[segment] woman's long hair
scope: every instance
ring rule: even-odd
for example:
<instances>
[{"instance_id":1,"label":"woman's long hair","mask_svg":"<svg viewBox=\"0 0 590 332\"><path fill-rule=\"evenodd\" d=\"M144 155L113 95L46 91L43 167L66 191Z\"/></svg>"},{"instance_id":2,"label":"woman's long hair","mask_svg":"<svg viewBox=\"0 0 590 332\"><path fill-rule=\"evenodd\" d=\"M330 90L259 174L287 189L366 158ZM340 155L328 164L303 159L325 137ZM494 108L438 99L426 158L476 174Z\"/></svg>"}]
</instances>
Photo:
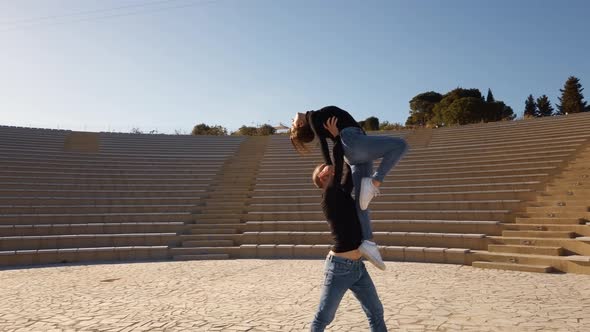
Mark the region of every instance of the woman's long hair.
<instances>
[{"instance_id":1,"label":"woman's long hair","mask_svg":"<svg viewBox=\"0 0 590 332\"><path fill-rule=\"evenodd\" d=\"M293 125L290 130L290 139L293 146L300 155L304 155L309 153L310 151L309 147L305 144L312 142L315 136L314 132L311 127L309 121L306 124L300 127Z\"/></svg>"}]
</instances>

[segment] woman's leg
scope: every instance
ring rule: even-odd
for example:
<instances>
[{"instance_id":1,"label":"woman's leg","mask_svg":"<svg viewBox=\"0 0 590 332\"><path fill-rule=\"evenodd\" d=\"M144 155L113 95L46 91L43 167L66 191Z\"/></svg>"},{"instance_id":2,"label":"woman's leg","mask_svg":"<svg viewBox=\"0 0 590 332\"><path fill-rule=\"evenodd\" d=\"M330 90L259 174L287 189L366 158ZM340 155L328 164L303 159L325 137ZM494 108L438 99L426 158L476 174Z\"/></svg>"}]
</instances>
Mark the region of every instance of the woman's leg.
<instances>
[{"instance_id":1,"label":"woman's leg","mask_svg":"<svg viewBox=\"0 0 590 332\"><path fill-rule=\"evenodd\" d=\"M361 268L361 277L356 283L351 286L351 290L356 298L358 299L368 319L372 332L379 332L388 331L384 321L384 312L383 307L371 278L363 264Z\"/></svg>"},{"instance_id":2,"label":"woman's leg","mask_svg":"<svg viewBox=\"0 0 590 332\"><path fill-rule=\"evenodd\" d=\"M362 240L371 240L373 237L371 224L370 219L370 213L369 209L363 210L360 207L358 197L360 197L360 193L361 185L362 178L371 176L373 171L373 165L372 161L360 164L355 164L351 165L352 176L353 180L354 188L355 201L357 214L361 225L362 233Z\"/></svg>"},{"instance_id":3,"label":"woman's leg","mask_svg":"<svg viewBox=\"0 0 590 332\"><path fill-rule=\"evenodd\" d=\"M355 281L353 271L344 265L333 261L331 256L326 259L325 270L325 275L323 287L320 298L320 303L310 328L311 332L324 331L325 327L329 325L333 320L338 307L345 293Z\"/></svg>"},{"instance_id":4,"label":"woman's leg","mask_svg":"<svg viewBox=\"0 0 590 332\"><path fill-rule=\"evenodd\" d=\"M365 135L359 130L350 130L347 128L341 132L342 143L344 147L345 155L350 164L361 164L382 158L381 163L374 174L372 174L373 179L379 182L383 182L384 178L388 173L408 150L408 146L405 140L397 137L379 136L371 136Z\"/></svg>"}]
</instances>

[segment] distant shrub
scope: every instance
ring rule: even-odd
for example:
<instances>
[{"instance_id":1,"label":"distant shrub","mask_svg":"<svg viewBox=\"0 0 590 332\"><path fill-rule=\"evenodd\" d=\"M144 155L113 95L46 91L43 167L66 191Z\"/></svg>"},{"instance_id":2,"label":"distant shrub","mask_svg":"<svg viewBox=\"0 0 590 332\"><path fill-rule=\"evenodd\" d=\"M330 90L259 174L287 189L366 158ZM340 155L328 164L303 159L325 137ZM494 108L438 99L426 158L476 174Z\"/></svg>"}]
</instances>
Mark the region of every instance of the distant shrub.
<instances>
[{"instance_id":1,"label":"distant shrub","mask_svg":"<svg viewBox=\"0 0 590 332\"><path fill-rule=\"evenodd\" d=\"M227 129L219 125L214 126L210 126L203 123L196 125L193 129L191 133L191 135L207 135L222 136L227 135Z\"/></svg>"}]
</instances>

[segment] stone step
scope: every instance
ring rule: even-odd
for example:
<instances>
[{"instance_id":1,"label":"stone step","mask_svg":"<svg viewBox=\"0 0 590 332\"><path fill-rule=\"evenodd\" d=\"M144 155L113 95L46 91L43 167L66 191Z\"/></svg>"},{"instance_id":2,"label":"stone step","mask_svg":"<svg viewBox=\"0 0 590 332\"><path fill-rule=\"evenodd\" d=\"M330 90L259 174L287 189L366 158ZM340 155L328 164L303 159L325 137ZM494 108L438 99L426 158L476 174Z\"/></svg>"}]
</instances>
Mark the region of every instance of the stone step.
<instances>
[{"instance_id":1,"label":"stone step","mask_svg":"<svg viewBox=\"0 0 590 332\"><path fill-rule=\"evenodd\" d=\"M574 232L575 234L586 235L590 236L590 226L583 224L576 225L560 224L516 224L506 223L502 224L503 230L538 231L565 231Z\"/></svg>"},{"instance_id":2,"label":"stone step","mask_svg":"<svg viewBox=\"0 0 590 332\"><path fill-rule=\"evenodd\" d=\"M534 189L542 184L538 181L525 181L521 182L511 182L488 184L476 184L428 186L413 186L395 187L385 184L379 189L384 196L388 194L413 194L422 193L445 192L481 191L502 190L529 189ZM274 189L255 187L252 194L254 196L269 196L278 195L285 196L318 195L319 193L318 189L310 185L309 187L299 188L274 188Z\"/></svg>"},{"instance_id":3,"label":"stone step","mask_svg":"<svg viewBox=\"0 0 590 332\"><path fill-rule=\"evenodd\" d=\"M498 245L490 244L487 249L491 252L496 252L528 254L543 255L561 256L563 253L563 247L549 247L537 246L515 245Z\"/></svg>"},{"instance_id":4,"label":"stone step","mask_svg":"<svg viewBox=\"0 0 590 332\"><path fill-rule=\"evenodd\" d=\"M577 209L582 208L586 208L586 209L590 208L590 204L587 199L581 198L563 197L563 199L556 198L550 197L539 197L536 202L529 203L531 207L561 207L559 208L565 207L565 208L569 207L573 207Z\"/></svg>"},{"instance_id":5,"label":"stone step","mask_svg":"<svg viewBox=\"0 0 590 332\"><path fill-rule=\"evenodd\" d=\"M381 194L379 199L384 201L405 202L430 201L439 200L451 201L458 200L466 201L473 200L532 200L537 194L531 189L518 189L516 190L501 190L479 191L445 192L425 192L397 194ZM307 203L316 203L320 201L321 197L321 192L317 190L313 192L302 194L296 192L290 193L276 193L272 195L268 194L267 195L257 194L253 195L249 201L252 204L284 204Z\"/></svg>"},{"instance_id":6,"label":"stone step","mask_svg":"<svg viewBox=\"0 0 590 332\"><path fill-rule=\"evenodd\" d=\"M214 228L198 229L192 228L190 231L191 234L198 234L202 235L207 234L236 234L238 230L231 228Z\"/></svg>"},{"instance_id":7,"label":"stone step","mask_svg":"<svg viewBox=\"0 0 590 332\"><path fill-rule=\"evenodd\" d=\"M67 224L90 223L128 222L192 222L196 217L190 213L178 212L165 212L163 213L115 213L71 214L26 214L0 215L0 225L29 224Z\"/></svg>"},{"instance_id":8,"label":"stone step","mask_svg":"<svg viewBox=\"0 0 590 332\"><path fill-rule=\"evenodd\" d=\"M219 254L223 254L228 255L231 257L239 257L239 253L240 247L234 246L228 246L226 247L178 247L170 248L170 252L173 256L182 255L196 255Z\"/></svg>"},{"instance_id":9,"label":"stone step","mask_svg":"<svg viewBox=\"0 0 590 332\"><path fill-rule=\"evenodd\" d=\"M521 200L496 200L462 201L414 201L416 202L407 201L399 202L382 199L371 202L371 210L512 210L519 209L521 205ZM254 203L249 205L249 211L254 212L289 211L289 212L298 211L317 211L321 209L317 201L313 202L305 203Z\"/></svg>"},{"instance_id":10,"label":"stone step","mask_svg":"<svg viewBox=\"0 0 590 332\"><path fill-rule=\"evenodd\" d=\"M375 219L400 219L405 220L410 219L429 220L427 219L450 220L493 220L507 222L513 219L509 210L371 210L371 217ZM295 211L291 212L287 211L276 211L274 212L250 212L243 217L245 221L293 221L298 220L302 221L313 220L320 220L324 218L323 212L317 211Z\"/></svg>"},{"instance_id":11,"label":"stone step","mask_svg":"<svg viewBox=\"0 0 590 332\"><path fill-rule=\"evenodd\" d=\"M110 191L137 190L164 191L187 190L205 190L210 185L206 183L184 184L134 184L130 183L124 184L96 184L70 183L45 183L23 182L5 182L0 182L0 186L5 190L14 189L44 190L61 191Z\"/></svg>"},{"instance_id":12,"label":"stone step","mask_svg":"<svg viewBox=\"0 0 590 332\"><path fill-rule=\"evenodd\" d=\"M61 183L75 183L81 185L91 186L96 185L151 185L166 184L189 185L201 185L205 183L213 184L214 179L211 177L178 177L174 178L165 176L159 174L155 174L151 176L134 177L123 174L116 176L111 175L102 177L90 176L73 176L69 174L60 176L35 176L34 174L24 175L11 175L0 172L0 182L7 183L18 181L24 183L44 183L57 185Z\"/></svg>"},{"instance_id":13,"label":"stone step","mask_svg":"<svg viewBox=\"0 0 590 332\"><path fill-rule=\"evenodd\" d=\"M454 248L485 249L488 244L484 234L439 233L399 232L373 232L374 240L378 245L395 246L447 247ZM246 232L233 238L239 244L290 244L327 245L333 242L330 232L326 231L322 232Z\"/></svg>"},{"instance_id":14,"label":"stone step","mask_svg":"<svg viewBox=\"0 0 590 332\"><path fill-rule=\"evenodd\" d=\"M120 246L116 247L95 247L49 249L35 250L0 251L0 266L18 266L40 264L49 264L79 262L114 261L160 260L168 259L169 255L169 250L167 246Z\"/></svg>"},{"instance_id":15,"label":"stone step","mask_svg":"<svg viewBox=\"0 0 590 332\"><path fill-rule=\"evenodd\" d=\"M210 224L191 224L187 225L186 229L190 230L192 229L200 231L208 230L213 229L222 229L229 228L236 229L240 228L245 227L246 223L212 223Z\"/></svg>"},{"instance_id":16,"label":"stone step","mask_svg":"<svg viewBox=\"0 0 590 332\"><path fill-rule=\"evenodd\" d=\"M488 236L487 239L490 244L518 245L531 246L554 247L563 247L565 254L569 254L590 255L590 244L588 241L578 240L578 238L544 238L508 237Z\"/></svg>"},{"instance_id":17,"label":"stone step","mask_svg":"<svg viewBox=\"0 0 590 332\"><path fill-rule=\"evenodd\" d=\"M414 179L422 177L435 178L464 177L502 176L511 175L523 175L539 173L553 174L560 170L559 165L541 166L524 166L516 164L503 167L484 170L475 168L474 169L457 171L452 169L447 169L443 170L433 169L428 171L418 172L412 172L408 170L405 172L397 170L386 175L385 182L393 180ZM258 179L263 179L275 181L281 180L285 177L285 173L284 169L261 169L258 173ZM310 181L310 174L315 165L311 165L308 167L296 168L292 168L288 170L289 177L295 177L306 181ZM322 158L317 158L317 163L321 162Z\"/></svg>"},{"instance_id":18,"label":"stone step","mask_svg":"<svg viewBox=\"0 0 590 332\"><path fill-rule=\"evenodd\" d=\"M132 234L84 234L62 235L26 236L4 237L0 237L0 250L30 250L71 248L96 247L135 246L147 246L172 245L177 242L177 237L176 233L134 233Z\"/></svg>"},{"instance_id":19,"label":"stone step","mask_svg":"<svg viewBox=\"0 0 590 332\"><path fill-rule=\"evenodd\" d=\"M186 241L182 241L182 246L185 247L226 247L235 246L234 241L230 240L190 240Z\"/></svg>"},{"instance_id":20,"label":"stone step","mask_svg":"<svg viewBox=\"0 0 590 332\"><path fill-rule=\"evenodd\" d=\"M183 196L190 195L194 197L202 197L209 196L205 189L191 190L193 189L185 190L176 189L178 190L57 190L45 189L41 190L37 189L12 189L0 188L0 196L5 196L18 197L22 196L27 197L45 197L49 196L62 197L79 197L84 196L88 197L117 198L154 197L171 196Z\"/></svg>"},{"instance_id":21,"label":"stone step","mask_svg":"<svg viewBox=\"0 0 590 332\"><path fill-rule=\"evenodd\" d=\"M0 211L4 214L82 214L86 213L90 214L95 213L148 213L187 212L198 213L200 208L193 204L167 204L159 205L155 204L149 205L116 205L56 205L52 206L42 205L0 205Z\"/></svg>"},{"instance_id":22,"label":"stone step","mask_svg":"<svg viewBox=\"0 0 590 332\"><path fill-rule=\"evenodd\" d=\"M30 224L0 225L0 236L33 236L56 235L71 235L94 234L119 234L142 233L173 233L182 232L185 228L185 224L181 222L133 222L131 223L120 223L58 224Z\"/></svg>"},{"instance_id":23,"label":"stone step","mask_svg":"<svg viewBox=\"0 0 590 332\"><path fill-rule=\"evenodd\" d=\"M474 221L468 220L464 221L448 220L386 220L372 219L372 225L373 231L380 232L420 232L427 233L431 232L448 233L461 233L492 234L501 235L501 229L500 222L496 221ZM235 228L250 232L255 231L292 231L309 232L326 231L330 228L325 220L316 220L314 221L263 221L265 222L252 221L236 225Z\"/></svg>"},{"instance_id":24,"label":"stone step","mask_svg":"<svg viewBox=\"0 0 590 332\"><path fill-rule=\"evenodd\" d=\"M503 165L509 163L525 163L536 162L543 163L552 162L565 159L571 156L573 149L565 149L561 151L557 150L532 155L512 154L507 153L505 156L496 156L492 158L486 158L484 155L479 158L435 158L437 157L425 159L421 161L411 161L411 153L407 154L408 159L402 159L395 167L401 171L411 167L426 168L435 166L452 168L453 165L457 166L457 170L461 168L467 168L475 166L481 166L489 169L490 167ZM310 165L317 164L316 160L306 158L288 159L284 158L274 160L265 158L260 164L261 169L268 169L279 168L284 166L295 167L309 167Z\"/></svg>"},{"instance_id":25,"label":"stone step","mask_svg":"<svg viewBox=\"0 0 590 332\"><path fill-rule=\"evenodd\" d=\"M519 264L515 263L491 262L481 261L476 261L472 263L472 266L477 268L494 269L525 272L547 273L554 272L552 266L540 265Z\"/></svg>"},{"instance_id":26,"label":"stone step","mask_svg":"<svg viewBox=\"0 0 590 332\"><path fill-rule=\"evenodd\" d=\"M173 258L176 261L181 261L200 260L223 260L228 259L231 257L227 254L198 254L192 255L186 254L188 255L174 255Z\"/></svg>"},{"instance_id":27,"label":"stone step","mask_svg":"<svg viewBox=\"0 0 590 332\"><path fill-rule=\"evenodd\" d=\"M202 206L203 202L201 197L120 197L116 198L102 197L60 197L58 196L54 197L48 196L30 197L0 196L0 205L14 205L33 206L37 205L50 206L58 206L62 205L73 206L102 206L125 205L153 206L156 205L187 205Z\"/></svg>"},{"instance_id":28,"label":"stone step","mask_svg":"<svg viewBox=\"0 0 590 332\"><path fill-rule=\"evenodd\" d=\"M198 216L196 216L196 220L194 224L192 225L203 225L203 227L207 228L206 224L207 225L219 225L234 224L241 223L240 218L210 218Z\"/></svg>"},{"instance_id":29,"label":"stone step","mask_svg":"<svg viewBox=\"0 0 590 332\"><path fill-rule=\"evenodd\" d=\"M526 207L525 213L533 215L538 214L552 214L568 212L573 212L582 214L588 214L589 210L588 205L579 205L577 206L568 204L562 206L555 204L551 206L544 206L540 207L530 206Z\"/></svg>"},{"instance_id":30,"label":"stone step","mask_svg":"<svg viewBox=\"0 0 590 332\"><path fill-rule=\"evenodd\" d=\"M502 232L502 236L507 237L525 237L546 238L575 238L575 232L565 231L522 231L506 230Z\"/></svg>"},{"instance_id":31,"label":"stone step","mask_svg":"<svg viewBox=\"0 0 590 332\"><path fill-rule=\"evenodd\" d=\"M519 217L540 218L575 218L590 219L590 212L579 212L571 211L566 209L565 211L545 212L519 212L518 215Z\"/></svg>"},{"instance_id":32,"label":"stone step","mask_svg":"<svg viewBox=\"0 0 590 332\"><path fill-rule=\"evenodd\" d=\"M379 248L383 258L386 261L427 262L437 263L458 264L466 264L470 250L463 248L430 247L410 246L380 246ZM272 258L276 259L289 258L313 258L320 259L325 258L331 247L329 244L316 244L312 245L308 244L245 244L240 246L240 258Z\"/></svg>"},{"instance_id":33,"label":"stone step","mask_svg":"<svg viewBox=\"0 0 590 332\"><path fill-rule=\"evenodd\" d=\"M444 177L429 178L429 177L416 175L412 178L407 177L402 179L398 178L386 178L384 182L392 186L423 186L436 185L487 184L511 182L536 181L546 181L550 177L548 173L539 174L533 173L534 174L511 175L498 175L492 176L466 177L460 176L452 177L448 176ZM309 173L306 177L303 173L301 176L293 177L285 179L278 177L270 177L262 178L255 182L257 188L271 188L294 187L305 187L311 184Z\"/></svg>"},{"instance_id":34,"label":"stone step","mask_svg":"<svg viewBox=\"0 0 590 332\"><path fill-rule=\"evenodd\" d=\"M580 218L539 218L519 217L515 217L515 223L520 224L566 224L577 225L584 224L584 221Z\"/></svg>"}]
</instances>

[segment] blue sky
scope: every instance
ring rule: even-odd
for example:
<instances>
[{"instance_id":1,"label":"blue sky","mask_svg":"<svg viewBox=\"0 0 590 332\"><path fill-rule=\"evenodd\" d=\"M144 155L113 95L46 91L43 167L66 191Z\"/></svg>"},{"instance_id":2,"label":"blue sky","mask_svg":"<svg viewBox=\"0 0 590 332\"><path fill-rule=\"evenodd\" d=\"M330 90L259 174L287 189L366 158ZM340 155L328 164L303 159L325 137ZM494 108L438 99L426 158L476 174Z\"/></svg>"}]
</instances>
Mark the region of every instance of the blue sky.
<instances>
[{"instance_id":1,"label":"blue sky","mask_svg":"<svg viewBox=\"0 0 590 332\"><path fill-rule=\"evenodd\" d=\"M404 123L408 115L409 100L418 93L432 90L444 93L456 87L478 88L485 94L490 87L496 98L504 101L521 115L527 95L547 94L554 104L568 75L576 75L584 86L590 86L590 51L588 17L590 2L582 0L561 1L458 1L419 1L199 0L169 0L156 3L152 0L21 0L0 2L0 124L96 131L128 131L133 127L170 133L177 129L188 133L196 123L219 124L233 131L242 125L289 123L295 112L335 105L347 109L358 121L374 115L381 120Z\"/></svg>"}]
</instances>

